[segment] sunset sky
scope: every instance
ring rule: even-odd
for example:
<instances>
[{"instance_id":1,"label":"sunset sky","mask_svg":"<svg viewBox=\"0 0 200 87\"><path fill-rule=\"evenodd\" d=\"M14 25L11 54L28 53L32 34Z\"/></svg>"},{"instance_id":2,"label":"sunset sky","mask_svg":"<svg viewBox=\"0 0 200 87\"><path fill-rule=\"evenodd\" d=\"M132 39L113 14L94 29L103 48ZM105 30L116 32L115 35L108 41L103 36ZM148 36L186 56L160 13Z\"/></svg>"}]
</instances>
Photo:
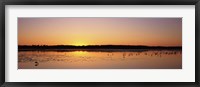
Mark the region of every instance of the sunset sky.
<instances>
[{"instance_id":1,"label":"sunset sky","mask_svg":"<svg viewBox=\"0 0 200 87\"><path fill-rule=\"evenodd\" d=\"M90 18L82 17L71 18L73 17L58 18L54 17L56 18L18 18L18 45L74 45L78 46L85 45L136 45L159 46L182 46L182 18L110 18L112 17L104 18Z\"/></svg>"}]
</instances>

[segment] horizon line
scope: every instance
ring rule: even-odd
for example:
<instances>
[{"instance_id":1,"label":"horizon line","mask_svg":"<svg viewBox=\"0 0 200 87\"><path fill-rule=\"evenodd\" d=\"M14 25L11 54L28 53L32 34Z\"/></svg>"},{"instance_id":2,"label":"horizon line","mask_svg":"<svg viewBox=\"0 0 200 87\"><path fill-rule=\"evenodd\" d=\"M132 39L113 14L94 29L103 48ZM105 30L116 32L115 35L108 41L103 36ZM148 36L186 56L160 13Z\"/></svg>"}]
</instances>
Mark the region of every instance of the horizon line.
<instances>
[{"instance_id":1,"label":"horizon line","mask_svg":"<svg viewBox=\"0 0 200 87\"><path fill-rule=\"evenodd\" d=\"M181 46L161 46L157 45L157 46L143 45L114 45L108 44L106 45L17 45L20 46L74 46L78 47L85 46L140 46L153 47L183 47Z\"/></svg>"}]
</instances>

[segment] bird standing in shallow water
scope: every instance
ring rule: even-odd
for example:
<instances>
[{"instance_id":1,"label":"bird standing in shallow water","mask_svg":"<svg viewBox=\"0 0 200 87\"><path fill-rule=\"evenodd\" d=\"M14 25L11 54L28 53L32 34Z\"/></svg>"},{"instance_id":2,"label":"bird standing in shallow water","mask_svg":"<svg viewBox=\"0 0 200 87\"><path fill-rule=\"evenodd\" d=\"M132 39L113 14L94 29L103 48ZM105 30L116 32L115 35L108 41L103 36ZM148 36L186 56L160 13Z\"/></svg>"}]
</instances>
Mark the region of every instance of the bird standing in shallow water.
<instances>
[{"instance_id":1,"label":"bird standing in shallow water","mask_svg":"<svg viewBox=\"0 0 200 87\"><path fill-rule=\"evenodd\" d=\"M35 65L36 66L40 65L39 64L36 60Z\"/></svg>"}]
</instances>

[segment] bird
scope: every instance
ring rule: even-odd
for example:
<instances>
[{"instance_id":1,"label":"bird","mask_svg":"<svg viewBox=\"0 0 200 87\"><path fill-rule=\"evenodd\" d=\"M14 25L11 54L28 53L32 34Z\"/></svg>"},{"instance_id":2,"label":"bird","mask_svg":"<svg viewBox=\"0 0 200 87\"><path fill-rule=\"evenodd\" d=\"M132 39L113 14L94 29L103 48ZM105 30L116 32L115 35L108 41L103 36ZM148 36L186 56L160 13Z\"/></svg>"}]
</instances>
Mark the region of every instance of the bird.
<instances>
[{"instance_id":1,"label":"bird","mask_svg":"<svg viewBox=\"0 0 200 87\"><path fill-rule=\"evenodd\" d=\"M39 64L36 60L35 65L36 66L40 65Z\"/></svg>"}]
</instances>

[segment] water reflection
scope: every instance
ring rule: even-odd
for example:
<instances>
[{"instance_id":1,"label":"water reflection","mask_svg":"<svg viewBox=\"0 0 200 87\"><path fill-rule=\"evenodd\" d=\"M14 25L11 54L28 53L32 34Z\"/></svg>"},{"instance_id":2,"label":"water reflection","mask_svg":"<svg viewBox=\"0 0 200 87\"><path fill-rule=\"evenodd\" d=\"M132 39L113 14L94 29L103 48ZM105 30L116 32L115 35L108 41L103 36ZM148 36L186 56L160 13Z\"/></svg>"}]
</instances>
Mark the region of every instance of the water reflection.
<instances>
[{"instance_id":1,"label":"water reflection","mask_svg":"<svg viewBox=\"0 0 200 87\"><path fill-rule=\"evenodd\" d=\"M140 51L121 51L123 52L117 51L19 51L18 54L18 68L21 69L181 69L182 67L182 55L181 50L142 50L144 51L138 50Z\"/></svg>"}]
</instances>

